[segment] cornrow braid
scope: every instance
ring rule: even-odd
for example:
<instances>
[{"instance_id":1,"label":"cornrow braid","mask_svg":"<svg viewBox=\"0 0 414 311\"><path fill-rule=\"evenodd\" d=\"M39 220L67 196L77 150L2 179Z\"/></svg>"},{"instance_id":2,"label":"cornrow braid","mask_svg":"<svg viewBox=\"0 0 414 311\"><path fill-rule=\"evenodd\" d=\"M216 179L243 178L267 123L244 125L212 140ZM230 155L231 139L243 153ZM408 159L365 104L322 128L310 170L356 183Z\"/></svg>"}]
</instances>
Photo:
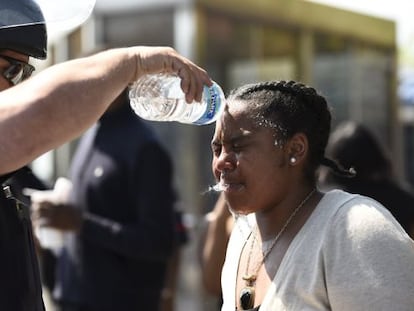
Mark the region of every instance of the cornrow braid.
<instances>
[{"instance_id":1,"label":"cornrow braid","mask_svg":"<svg viewBox=\"0 0 414 311\"><path fill-rule=\"evenodd\" d=\"M357 173L355 169L352 167L348 169L343 168L343 167L336 162L331 159L324 157L321 161L321 165L327 166L327 167L331 168L334 173L342 177L347 177L351 178L356 176Z\"/></svg>"},{"instance_id":2,"label":"cornrow braid","mask_svg":"<svg viewBox=\"0 0 414 311\"><path fill-rule=\"evenodd\" d=\"M265 90L281 91L282 92L297 96L320 96L314 88L305 85L299 82L293 81L285 81L269 81L253 84L248 84L243 87L236 89L231 92L229 97L236 96L241 99L248 99L247 97L253 93Z\"/></svg>"},{"instance_id":3,"label":"cornrow braid","mask_svg":"<svg viewBox=\"0 0 414 311\"><path fill-rule=\"evenodd\" d=\"M329 137L331 126L331 114L326 99L313 88L302 83L294 81L268 81L246 85L232 91L228 96L228 100L233 100L246 101L249 105L252 114L252 118L256 118L258 125L274 128L279 140L286 140L298 132L302 132L307 136L309 143L309 155L308 164L306 172L307 177L314 181L317 167L322 164L327 164L325 157L325 150ZM332 161L328 161L331 168L336 172L348 173L340 168Z\"/></svg>"}]
</instances>

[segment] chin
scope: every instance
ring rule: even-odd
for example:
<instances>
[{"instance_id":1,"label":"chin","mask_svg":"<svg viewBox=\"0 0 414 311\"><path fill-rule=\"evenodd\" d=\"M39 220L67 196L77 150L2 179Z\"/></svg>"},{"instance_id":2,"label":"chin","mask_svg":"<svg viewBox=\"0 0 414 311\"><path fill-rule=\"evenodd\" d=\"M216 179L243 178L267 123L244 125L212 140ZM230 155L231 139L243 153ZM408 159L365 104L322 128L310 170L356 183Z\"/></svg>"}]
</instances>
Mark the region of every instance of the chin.
<instances>
[{"instance_id":1,"label":"chin","mask_svg":"<svg viewBox=\"0 0 414 311\"><path fill-rule=\"evenodd\" d=\"M254 213L254 211L246 210L232 210L239 215L247 216L248 215L252 213Z\"/></svg>"},{"instance_id":2,"label":"chin","mask_svg":"<svg viewBox=\"0 0 414 311\"><path fill-rule=\"evenodd\" d=\"M226 196L225 195L227 203L231 211L237 214L243 215L247 215L255 212L257 210L246 204L245 205L246 201L242 202L239 200L229 198Z\"/></svg>"}]
</instances>

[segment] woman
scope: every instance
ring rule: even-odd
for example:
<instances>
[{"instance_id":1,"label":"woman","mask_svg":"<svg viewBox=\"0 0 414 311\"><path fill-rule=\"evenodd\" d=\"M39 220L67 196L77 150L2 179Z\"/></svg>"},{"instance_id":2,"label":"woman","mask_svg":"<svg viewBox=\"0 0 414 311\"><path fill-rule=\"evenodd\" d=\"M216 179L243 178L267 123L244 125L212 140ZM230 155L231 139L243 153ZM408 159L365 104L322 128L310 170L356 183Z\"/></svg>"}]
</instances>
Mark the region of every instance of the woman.
<instances>
[{"instance_id":1,"label":"woman","mask_svg":"<svg viewBox=\"0 0 414 311\"><path fill-rule=\"evenodd\" d=\"M410 236L414 239L414 195L409 188L404 185L399 183L394 173L393 161L374 134L370 129L361 124L351 121L344 121L331 133L326 150L326 155L344 167L353 167L358 172L354 178L347 178L333 173L327 169L321 170L319 176L320 187L325 189L334 187L342 189L348 192L361 194L375 199L387 208Z\"/></svg>"},{"instance_id":2,"label":"woman","mask_svg":"<svg viewBox=\"0 0 414 311\"><path fill-rule=\"evenodd\" d=\"M316 189L316 170L321 163L341 174L352 175L352 172L342 170L333 162L323 157L329 135L331 116L326 100L312 88L295 82L274 81L243 86L230 94L223 117L217 122L212 144L213 155L212 168L218 184L214 187L222 191L230 208L238 217L230 238L222 273L223 311L246 310L331 310L412 310L414 303L414 243L388 211L377 202L369 198L336 190L323 193Z\"/></svg>"}]
</instances>

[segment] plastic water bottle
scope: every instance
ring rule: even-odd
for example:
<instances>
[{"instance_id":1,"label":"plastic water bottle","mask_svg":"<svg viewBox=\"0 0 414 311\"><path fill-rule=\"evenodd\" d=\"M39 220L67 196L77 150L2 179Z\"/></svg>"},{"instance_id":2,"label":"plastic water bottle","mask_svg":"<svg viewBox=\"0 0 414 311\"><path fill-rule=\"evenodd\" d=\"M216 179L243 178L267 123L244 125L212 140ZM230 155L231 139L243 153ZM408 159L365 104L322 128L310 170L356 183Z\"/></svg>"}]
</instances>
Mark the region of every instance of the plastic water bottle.
<instances>
[{"instance_id":1,"label":"plastic water bottle","mask_svg":"<svg viewBox=\"0 0 414 311\"><path fill-rule=\"evenodd\" d=\"M201 102L193 102L190 104L186 102L184 94L180 86L181 80L178 76L163 74L150 74L142 77L130 86L129 92L130 104L135 113L143 119L154 121L176 121L182 123L201 125L209 124L216 121L224 109L224 93L218 84L214 83L209 87L204 85L204 88Z\"/></svg>"}]
</instances>

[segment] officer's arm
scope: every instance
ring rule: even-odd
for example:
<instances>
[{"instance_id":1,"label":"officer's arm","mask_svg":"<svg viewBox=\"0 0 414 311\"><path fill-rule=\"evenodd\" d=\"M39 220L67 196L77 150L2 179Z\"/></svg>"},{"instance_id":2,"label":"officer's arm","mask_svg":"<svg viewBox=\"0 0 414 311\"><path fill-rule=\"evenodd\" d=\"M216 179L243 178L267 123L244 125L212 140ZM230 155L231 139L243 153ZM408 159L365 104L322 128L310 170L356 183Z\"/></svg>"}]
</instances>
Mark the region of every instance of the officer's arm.
<instances>
[{"instance_id":1,"label":"officer's arm","mask_svg":"<svg viewBox=\"0 0 414 311\"><path fill-rule=\"evenodd\" d=\"M132 47L115 49L99 53L95 55L66 62L50 67L27 81L0 93L0 175L14 170L26 164L45 152L57 147L65 142L78 136L99 118L109 105L129 83L146 73L163 72L170 72L177 73L182 79L182 86L187 95L187 100L200 99L203 84L211 85L211 81L205 71L177 53L172 48L152 47Z\"/></svg>"}]
</instances>

